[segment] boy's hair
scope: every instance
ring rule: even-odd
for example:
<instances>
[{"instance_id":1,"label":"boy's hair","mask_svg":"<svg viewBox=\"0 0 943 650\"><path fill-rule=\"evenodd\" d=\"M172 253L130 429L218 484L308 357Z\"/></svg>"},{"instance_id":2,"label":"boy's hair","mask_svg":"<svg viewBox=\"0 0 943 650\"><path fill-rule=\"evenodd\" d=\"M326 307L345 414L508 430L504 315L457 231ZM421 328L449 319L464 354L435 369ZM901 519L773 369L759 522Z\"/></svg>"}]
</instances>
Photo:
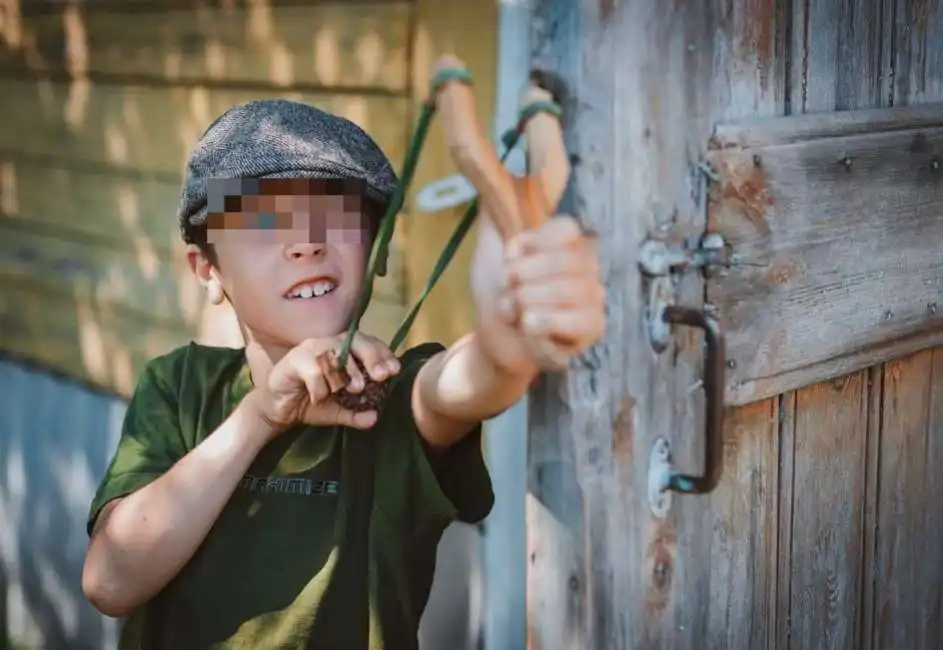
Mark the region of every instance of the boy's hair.
<instances>
[{"instance_id":1,"label":"boy's hair","mask_svg":"<svg viewBox=\"0 0 943 650\"><path fill-rule=\"evenodd\" d=\"M253 101L231 107L210 125L190 155L186 167L178 220L183 239L213 253L207 244L206 221L211 211L213 196L210 186L217 182L239 188L216 194L217 200L248 194L243 188L246 183L258 185L266 179L307 179L323 185L348 188L338 192L329 190L320 194L348 193L350 187L356 186L365 210L378 225L399 181L389 160L370 136L351 121L299 102L276 99Z\"/></svg>"}]
</instances>

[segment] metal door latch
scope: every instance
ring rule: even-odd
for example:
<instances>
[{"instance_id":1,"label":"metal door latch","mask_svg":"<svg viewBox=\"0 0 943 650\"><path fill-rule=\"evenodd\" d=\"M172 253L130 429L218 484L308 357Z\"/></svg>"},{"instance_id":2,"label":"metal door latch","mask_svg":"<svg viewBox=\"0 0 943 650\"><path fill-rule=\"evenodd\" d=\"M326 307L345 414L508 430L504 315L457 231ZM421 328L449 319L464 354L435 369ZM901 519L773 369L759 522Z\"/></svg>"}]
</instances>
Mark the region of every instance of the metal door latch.
<instances>
[{"instance_id":1,"label":"metal door latch","mask_svg":"<svg viewBox=\"0 0 943 650\"><path fill-rule=\"evenodd\" d=\"M719 233L708 233L703 236L699 245L694 247L671 243L656 239L649 239L643 242L640 251L640 259L639 264L642 272L652 277L666 276L673 272L682 271L690 269L707 269L713 266L719 266L727 264L725 241Z\"/></svg>"},{"instance_id":2,"label":"metal door latch","mask_svg":"<svg viewBox=\"0 0 943 650\"><path fill-rule=\"evenodd\" d=\"M639 256L639 266L644 275L650 277L647 317L650 342L656 352L664 352L670 341L670 325L663 317L664 310L674 303L674 276L689 270L702 270L706 272L715 267L728 265L725 242L722 236L716 233L706 233L698 244L693 246L671 243L656 239L648 239L642 243Z\"/></svg>"},{"instance_id":3,"label":"metal door latch","mask_svg":"<svg viewBox=\"0 0 943 650\"><path fill-rule=\"evenodd\" d=\"M675 305L673 275L691 269L706 270L711 267L727 264L725 240L718 234L710 233L702 238L699 246L693 247L683 246L652 239L643 242L640 253L639 266L643 273L650 278L647 316L649 333L652 346L660 354L669 344L672 324L702 328L705 338L705 371L703 385L706 399L705 428L705 468L702 475L687 474L679 471L673 466L669 442L664 437L656 440L650 453L648 491L650 505L655 516L664 517L670 505L670 493L704 494L713 490L719 482L722 466L723 440L722 436L725 357L725 342L719 323L707 310Z\"/></svg>"}]
</instances>

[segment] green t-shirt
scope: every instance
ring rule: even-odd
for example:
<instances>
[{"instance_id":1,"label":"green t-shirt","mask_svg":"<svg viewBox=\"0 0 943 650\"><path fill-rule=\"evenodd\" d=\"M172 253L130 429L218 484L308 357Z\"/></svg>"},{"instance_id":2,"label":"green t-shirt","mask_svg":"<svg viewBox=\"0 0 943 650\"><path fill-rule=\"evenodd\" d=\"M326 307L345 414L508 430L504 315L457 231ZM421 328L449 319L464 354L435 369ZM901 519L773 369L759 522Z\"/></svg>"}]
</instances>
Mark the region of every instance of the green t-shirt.
<instances>
[{"instance_id":1,"label":"green t-shirt","mask_svg":"<svg viewBox=\"0 0 943 650\"><path fill-rule=\"evenodd\" d=\"M171 583L126 620L119 646L121 650L287 649L408 650L417 648L417 630L432 582L438 541L451 521L478 522L490 512L494 496L480 448L480 427L445 454L428 457L411 413L410 392L420 366L443 347L428 343L407 351L378 422L370 431L334 428L297 427L282 434L259 453L200 548ZM128 494L160 476L220 425L252 386L243 350L190 344L151 361L144 371L127 410L119 445L90 508L89 531L102 507L112 499Z\"/></svg>"}]
</instances>

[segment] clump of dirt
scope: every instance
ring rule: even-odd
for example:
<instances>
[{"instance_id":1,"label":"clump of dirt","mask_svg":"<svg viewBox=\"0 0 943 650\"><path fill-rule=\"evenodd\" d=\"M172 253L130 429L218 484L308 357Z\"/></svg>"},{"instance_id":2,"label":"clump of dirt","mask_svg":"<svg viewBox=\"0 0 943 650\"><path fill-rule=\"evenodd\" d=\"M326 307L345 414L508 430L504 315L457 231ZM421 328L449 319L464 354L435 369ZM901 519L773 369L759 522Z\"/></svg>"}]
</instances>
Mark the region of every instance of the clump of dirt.
<instances>
[{"instance_id":1,"label":"clump of dirt","mask_svg":"<svg viewBox=\"0 0 943 650\"><path fill-rule=\"evenodd\" d=\"M390 386L390 380L379 382L370 378L365 368L359 359L353 357L365 380L365 387L360 393L352 393L345 389L333 394L332 399L344 408L355 412L380 411L388 395ZM341 373L345 381L349 383L350 378L346 370L341 369Z\"/></svg>"}]
</instances>

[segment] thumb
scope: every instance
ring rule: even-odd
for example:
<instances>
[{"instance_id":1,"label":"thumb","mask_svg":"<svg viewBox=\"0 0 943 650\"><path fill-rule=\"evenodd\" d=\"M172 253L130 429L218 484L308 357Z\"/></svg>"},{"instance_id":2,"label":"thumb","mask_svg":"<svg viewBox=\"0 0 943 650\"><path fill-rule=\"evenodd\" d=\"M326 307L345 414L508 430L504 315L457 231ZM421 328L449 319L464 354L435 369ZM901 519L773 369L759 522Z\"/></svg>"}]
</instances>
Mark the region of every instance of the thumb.
<instances>
[{"instance_id":1,"label":"thumb","mask_svg":"<svg viewBox=\"0 0 943 650\"><path fill-rule=\"evenodd\" d=\"M346 425L355 428L363 430L369 429L377 423L378 415L376 411L355 412L351 411L345 411L351 414L351 418L350 423Z\"/></svg>"},{"instance_id":2,"label":"thumb","mask_svg":"<svg viewBox=\"0 0 943 650\"><path fill-rule=\"evenodd\" d=\"M307 423L317 425L338 425L365 430L375 425L378 417L377 411L357 412L347 409L332 401L327 401L310 410L305 419Z\"/></svg>"}]
</instances>

